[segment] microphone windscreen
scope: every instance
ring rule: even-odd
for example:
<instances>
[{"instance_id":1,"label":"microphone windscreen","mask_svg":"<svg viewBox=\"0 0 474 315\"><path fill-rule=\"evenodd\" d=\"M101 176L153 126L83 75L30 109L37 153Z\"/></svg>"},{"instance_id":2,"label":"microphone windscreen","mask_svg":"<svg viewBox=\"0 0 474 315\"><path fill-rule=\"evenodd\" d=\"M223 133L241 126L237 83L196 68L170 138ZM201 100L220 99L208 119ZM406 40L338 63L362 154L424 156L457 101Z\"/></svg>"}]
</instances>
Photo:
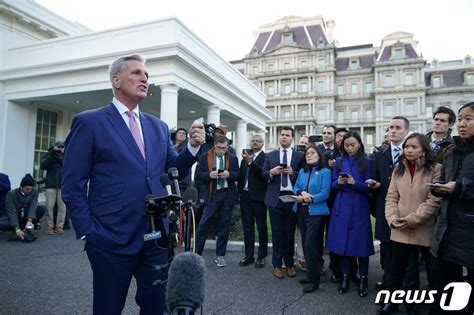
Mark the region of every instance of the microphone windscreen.
<instances>
[{"instance_id":1,"label":"microphone windscreen","mask_svg":"<svg viewBox=\"0 0 474 315\"><path fill-rule=\"evenodd\" d=\"M176 167L172 167L168 169L168 175L170 179L178 179L179 175L179 172L177 168Z\"/></svg>"},{"instance_id":2,"label":"microphone windscreen","mask_svg":"<svg viewBox=\"0 0 474 315\"><path fill-rule=\"evenodd\" d=\"M163 188L164 188L168 185L172 186L172 181L170 179L167 174L161 174L160 178L160 182Z\"/></svg>"},{"instance_id":3,"label":"microphone windscreen","mask_svg":"<svg viewBox=\"0 0 474 315\"><path fill-rule=\"evenodd\" d=\"M176 256L172 262L169 269L167 285L166 286L166 303L168 307L168 310L172 311L178 307L191 307L195 310L204 302L205 280L205 263L203 258L196 254L189 252L184 252Z\"/></svg>"},{"instance_id":4,"label":"microphone windscreen","mask_svg":"<svg viewBox=\"0 0 474 315\"><path fill-rule=\"evenodd\" d=\"M184 202L188 202L195 203L198 201L198 192L196 188L194 187L190 187L185 190L185 191L182 198Z\"/></svg>"}]
</instances>

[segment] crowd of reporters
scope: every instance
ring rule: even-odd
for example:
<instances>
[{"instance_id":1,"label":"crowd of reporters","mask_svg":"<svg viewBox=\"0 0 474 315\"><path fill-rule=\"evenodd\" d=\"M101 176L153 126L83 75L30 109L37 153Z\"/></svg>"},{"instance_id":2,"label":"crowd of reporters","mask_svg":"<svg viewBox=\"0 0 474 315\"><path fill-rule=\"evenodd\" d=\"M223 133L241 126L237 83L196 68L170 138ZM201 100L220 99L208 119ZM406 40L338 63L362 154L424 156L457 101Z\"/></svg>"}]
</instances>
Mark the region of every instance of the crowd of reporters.
<instances>
[{"instance_id":1,"label":"crowd of reporters","mask_svg":"<svg viewBox=\"0 0 474 315\"><path fill-rule=\"evenodd\" d=\"M429 288L441 291L448 282L468 280L472 287L474 283L474 243L472 238L474 211L472 204L474 197L474 154L472 140L474 132L474 103L467 103L459 109L457 120L458 136L452 137L451 131L456 121L456 114L449 108L439 107L433 115L433 130L427 134L410 132L410 122L406 117L396 116L391 119L382 144L370 154L366 154L363 141L357 131L338 129L333 125L324 125L321 139L303 136L296 146L292 127L281 127L278 150L263 152L263 139L259 134L251 138L250 149L243 149L239 180L217 162L219 155L225 154L225 160L234 160L235 152L229 152L229 140L224 136L211 144L206 157L201 159L199 169L207 205L204 209L206 227L199 227L200 243L198 253L202 255L203 239L207 234L210 217L219 212L217 239L222 238L216 253L216 265L226 267L224 258L229 229L228 225L236 193L228 188L237 183L245 245L245 255L238 265L243 266L254 264L257 269L266 265L268 239L266 221L268 211L272 235L272 275L279 279L296 277L296 265L307 274L300 281L306 294L319 288L321 276L326 274L323 257L324 247L330 254L331 281L337 284L337 292L344 294L350 291L350 283L355 281L357 296L364 297L368 295L369 287L368 277L369 257L374 255L374 248L371 215L375 218L375 238L380 240L380 264L384 272L381 280L375 283L378 290L416 289L420 287L420 262L425 266ZM388 303L380 306L379 314L387 314L397 310L399 306ZM259 235L259 247L256 260L254 252L255 224ZM221 179L225 179L225 198L218 198ZM216 200L231 200L230 206L210 205ZM406 304L406 313L415 314L418 310L412 305ZM467 314L472 310L472 301L465 309ZM441 311L433 307L432 313ZM214 209L209 215L209 207ZM297 247L295 260L295 242Z\"/></svg>"}]
</instances>

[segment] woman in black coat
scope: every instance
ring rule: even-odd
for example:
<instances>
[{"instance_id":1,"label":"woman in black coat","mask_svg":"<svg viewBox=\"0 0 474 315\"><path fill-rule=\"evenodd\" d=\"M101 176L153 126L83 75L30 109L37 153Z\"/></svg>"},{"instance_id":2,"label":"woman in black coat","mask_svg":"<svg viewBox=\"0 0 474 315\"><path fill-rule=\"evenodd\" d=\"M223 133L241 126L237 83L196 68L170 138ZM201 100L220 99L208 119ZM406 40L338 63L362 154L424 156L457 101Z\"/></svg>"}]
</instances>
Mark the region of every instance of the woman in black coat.
<instances>
[{"instance_id":1,"label":"woman in black coat","mask_svg":"<svg viewBox=\"0 0 474 315\"><path fill-rule=\"evenodd\" d=\"M443 196L435 228L431 252L436 258L433 273L439 293L449 282L463 282L463 267L467 267L468 273L467 281L474 287L474 157L474 101L462 106L458 113L458 127L459 137L453 137L455 145L446 158L441 171L440 182L432 185L432 192ZM474 296L472 292L470 302L462 312L470 315L474 310Z\"/></svg>"}]
</instances>

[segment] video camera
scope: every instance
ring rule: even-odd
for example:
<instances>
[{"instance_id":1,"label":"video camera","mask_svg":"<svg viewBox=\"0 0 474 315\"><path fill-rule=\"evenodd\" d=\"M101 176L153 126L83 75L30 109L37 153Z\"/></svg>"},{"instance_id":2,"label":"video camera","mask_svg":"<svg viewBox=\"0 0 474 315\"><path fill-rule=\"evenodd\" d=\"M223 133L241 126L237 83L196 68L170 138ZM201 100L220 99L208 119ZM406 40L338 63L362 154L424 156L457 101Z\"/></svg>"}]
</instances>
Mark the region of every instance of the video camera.
<instances>
[{"instance_id":1,"label":"video camera","mask_svg":"<svg viewBox=\"0 0 474 315\"><path fill-rule=\"evenodd\" d=\"M204 123L203 122L205 133L205 142L213 142L214 140L214 134L216 127L217 126L213 123L208 124Z\"/></svg>"}]
</instances>

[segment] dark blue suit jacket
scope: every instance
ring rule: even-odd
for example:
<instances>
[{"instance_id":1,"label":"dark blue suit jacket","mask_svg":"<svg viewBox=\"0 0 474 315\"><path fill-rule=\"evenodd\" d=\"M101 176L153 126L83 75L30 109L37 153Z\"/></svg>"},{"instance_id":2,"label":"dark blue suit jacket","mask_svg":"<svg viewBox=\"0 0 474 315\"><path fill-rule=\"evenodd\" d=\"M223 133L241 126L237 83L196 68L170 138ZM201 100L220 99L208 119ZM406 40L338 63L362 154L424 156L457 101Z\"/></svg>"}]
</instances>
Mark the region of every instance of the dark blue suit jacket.
<instances>
[{"instance_id":1,"label":"dark blue suit jacket","mask_svg":"<svg viewBox=\"0 0 474 315\"><path fill-rule=\"evenodd\" d=\"M86 240L95 246L106 251L122 254L134 254L140 250L144 241L143 236L150 231L149 219L144 217L144 196L151 193L160 196L167 194L160 183L160 175L166 172L169 167L176 166L181 174L186 174L185 170L191 166L196 160L186 148L178 156L171 142L167 125L156 117L140 112L140 119L145 146L146 162L143 158L126 124L114 105L110 104L98 109L83 112L74 117L71 129L66 141L66 150L64 160L62 190L63 199L70 213L78 239L86 235Z\"/></svg>"},{"instance_id":2,"label":"dark blue suit jacket","mask_svg":"<svg viewBox=\"0 0 474 315\"><path fill-rule=\"evenodd\" d=\"M394 168L392 157L392 145L390 145L377 153L374 158L374 172L373 179L381 183L380 189L377 192L376 205L376 209L375 238L386 243L390 241L391 230L387 222L385 215L385 201Z\"/></svg>"},{"instance_id":3,"label":"dark blue suit jacket","mask_svg":"<svg viewBox=\"0 0 474 315\"><path fill-rule=\"evenodd\" d=\"M206 206L210 205L212 201L212 193L216 191L217 180L210 178L210 173L208 163L208 154L214 154L213 148L207 153L201 155L199 159L199 163L196 170L196 176L203 184L199 192L200 199L204 199L204 202ZM239 171L238 160L236 156L229 152L225 155L225 159L229 159L229 165L227 171L229 171L229 177L227 178L228 190L227 190L229 202L230 205L235 205L238 201L238 195L237 191L236 182L239 178ZM213 168L211 166L211 171Z\"/></svg>"},{"instance_id":4,"label":"dark blue suit jacket","mask_svg":"<svg viewBox=\"0 0 474 315\"><path fill-rule=\"evenodd\" d=\"M265 196L265 204L270 207L276 207L278 203L278 199L280 192L281 176L275 176L272 178L270 178L270 170L280 164L279 150L274 150L266 155L266 157L263 168L262 172L262 176L268 180L268 185L267 190ZM303 167L304 163L303 153L293 150L293 152L290 166L291 166L293 170L293 174L290 178L293 185L295 185L299 170Z\"/></svg>"}]
</instances>

